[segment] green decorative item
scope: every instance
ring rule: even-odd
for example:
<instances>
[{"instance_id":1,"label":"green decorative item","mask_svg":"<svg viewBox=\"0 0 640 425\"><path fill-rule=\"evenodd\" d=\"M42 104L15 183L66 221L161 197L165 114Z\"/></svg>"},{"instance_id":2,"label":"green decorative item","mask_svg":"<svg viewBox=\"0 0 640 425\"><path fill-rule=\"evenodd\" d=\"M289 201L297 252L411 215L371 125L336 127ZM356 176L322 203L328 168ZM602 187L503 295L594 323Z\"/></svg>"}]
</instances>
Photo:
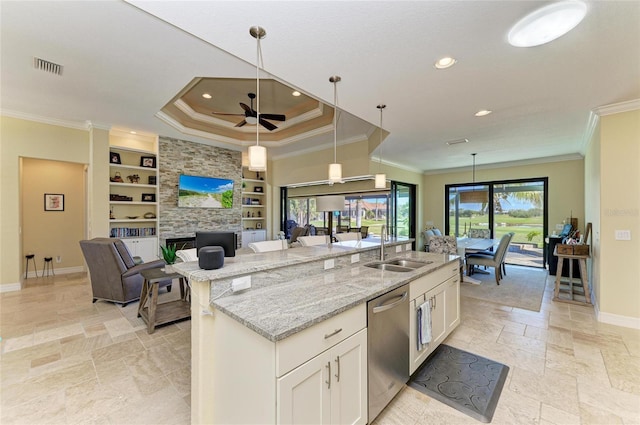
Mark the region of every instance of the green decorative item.
<instances>
[{"instance_id":1,"label":"green decorative item","mask_svg":"<svg viewBox=\"0 0 640 425\"><path fill-rule=\"evenodd\" d=\"M172 244L165 246L161 246L162 253L164 260L166 264L171 265L175 263L177 257L176 254L177 248L176 244Z\"/></svg>"}]
</instances>

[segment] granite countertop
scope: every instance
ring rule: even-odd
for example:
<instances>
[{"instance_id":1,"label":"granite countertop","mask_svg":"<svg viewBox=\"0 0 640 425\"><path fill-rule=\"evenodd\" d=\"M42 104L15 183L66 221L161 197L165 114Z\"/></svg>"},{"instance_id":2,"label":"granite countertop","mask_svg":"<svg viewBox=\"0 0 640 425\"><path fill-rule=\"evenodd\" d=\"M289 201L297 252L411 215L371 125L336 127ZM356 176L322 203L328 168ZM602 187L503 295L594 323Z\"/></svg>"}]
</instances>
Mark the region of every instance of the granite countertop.
<instances>
[{"instance_id":1,"label":"granite countertop","mask_svg":"<svg viewBox=\"0 0 640 425\"><path fill-rule=\"evenodd\" d=\"M367 267L361 262L345 268L326 270L311 276L275 282L271 285L230 294L211 301L211 305L217 310L233 318L271 341L278 341L342 312L359 305L443 267L453 261L458 261L458 256L411 251L406 251L392 256L433 262L418 269L408 272L399 272L385 271ZM298 253L287 252L286 258L279 258L285 263L291 260L294 265ZM331 257L331 253L321 251L312 256L314 260L327 256ZM348 247L334 247L326 251L337 249L351 249ZM180 269L187 269L190 263L183 263ZM265 258L256 258L254 263L258 264ZM262 257L274 253L258 254L256 257ZM244 268L252 266L242 261ZM197 275L195 271L189 275Z\"/></svg>"},{"instance_id":2,"label":"granite countertop","mask_svg":"<svg viewBox=\"0 0 640 425\"><path fill-rule=\"evenodd\" d=\"M198 262L176 263L173 268L191 280L200 281L210 281L226 279L272 269L314 261L334 258L354 253L379 249L380 244L368 241L346 241L344 242L331 244L327 247L321 246L301 247L291 248L286 250L261 253L240 254L235 257L225 258L223 268L214 270L204 270L199 268ZM400 238L385 242L385 246L393 246L411 243L413 239Z\"/></svg>"}]
</instances>

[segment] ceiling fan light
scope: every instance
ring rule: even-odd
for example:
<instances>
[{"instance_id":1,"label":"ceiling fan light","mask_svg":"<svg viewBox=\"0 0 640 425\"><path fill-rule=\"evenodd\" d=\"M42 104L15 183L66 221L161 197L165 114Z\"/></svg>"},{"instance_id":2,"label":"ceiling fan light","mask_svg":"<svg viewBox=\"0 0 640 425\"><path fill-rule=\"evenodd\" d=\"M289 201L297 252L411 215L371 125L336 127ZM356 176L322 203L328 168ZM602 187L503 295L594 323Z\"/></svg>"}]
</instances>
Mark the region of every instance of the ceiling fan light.
<instances>
[{"instance_id":1,"label":"ceiling fan light","mask_svg":"<svg viewBox=\"0 0 640 425\"><path fill-rule=\"evenodd\" d=\"M245 117L245 120L247 124L253 125L257 124L258 121L256 117L250 116L249 117Z\"/></svg>"},{"instance_id":2,"label":"ceiling fan light","mask_svg":"<svg viewBox=\"0 0 640 425\"><path fill-rule=\"evenodd\" d=\"M377 189L386 189L386 174L376 174L375 176L375 180L374 187Z\"/></svg>"},{"instance_id":3,"label":"ceiling fan light","mask_svg":"<svg viewBox=\"0 0 640 425\"><path fill-rule=\"evenodd\" d=\"M248 166L249 170L253 171L262 172L266 171L267 167L267 155L266 148L262 146L257 145L253 145L248 147Z\"/></svg>"},{"instance_id":4,"label":"ceiling fan light","mask_svg":"<svg viewBox=\"0 0 640 425\"><path fill-rule=\"evenodd\" d=\"M552 41L562 36L570 31L574 28L582 21L586 14L587 10L587 6L583 1L570 0L553 3L534 11L523 18L515 24L509 32L508 36L508 40L511 45L517 47L532 47L544 44Z\"/></svg>"},{"instance_id":5,"label":"ceiling fan light","mask_svg":"<svg viewBox=\"0 0 640 425\"><path fill-rule=\"evenodd\" d=\"M492 113L492 111L491 110L484 109L477 111L475 114L476 117L480 117L488 115Z\"/></svg>"},{"instance_id":6,"label":"ceiling fan light","mask_svg":"<svg viewBox=\"0 0 640 425\"><path fill-rule=\"evenodd\" d=\"M329 184L338 183L343 183L342 174L342 164L338 163L333 163L329 164L328 172L328 176Z\"/></svg>"}]
</instances>

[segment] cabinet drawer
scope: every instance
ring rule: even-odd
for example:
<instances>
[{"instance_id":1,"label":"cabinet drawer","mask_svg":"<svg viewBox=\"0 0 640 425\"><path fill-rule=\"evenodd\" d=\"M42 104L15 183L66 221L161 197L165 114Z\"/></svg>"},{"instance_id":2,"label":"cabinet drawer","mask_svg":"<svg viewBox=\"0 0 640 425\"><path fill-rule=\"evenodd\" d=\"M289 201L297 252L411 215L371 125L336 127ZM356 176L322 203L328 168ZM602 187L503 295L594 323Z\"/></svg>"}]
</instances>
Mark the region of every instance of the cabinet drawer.
<instances>
[{"instance_id":1,"label":"cabinet drawer","mask_svg":"<svg viewBox=\"0 0 640 425\"><path fill-rule=\"evenodd\" d=\"M315 325L276 343L276 376L279 377L301 364L305 362L366 327L366 304L362 304Z\"/></svg>"},{"instance_id":2,"label":"cabinet drawer","mask_svg":"<svg viewBox=\"0 0 640 425\"><path fill-rule=\"evenodd\" d=\"M457 260L435 271L419 278L410 283L410 300L416 299L416 297L429 291L440 284L459 273L459 264Z\"/></svg>"}]
</instances>

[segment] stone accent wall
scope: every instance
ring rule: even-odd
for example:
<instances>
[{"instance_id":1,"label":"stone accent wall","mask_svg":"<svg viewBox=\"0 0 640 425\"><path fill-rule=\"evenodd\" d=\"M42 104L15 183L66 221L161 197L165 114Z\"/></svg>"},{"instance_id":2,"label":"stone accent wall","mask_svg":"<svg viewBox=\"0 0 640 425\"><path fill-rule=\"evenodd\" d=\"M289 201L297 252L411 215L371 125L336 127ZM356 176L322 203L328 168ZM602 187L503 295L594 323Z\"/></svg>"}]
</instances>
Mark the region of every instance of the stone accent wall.
<instances>
[{"instance_id":1,"label":"stone accent wall","mask_svg":"<svg viewBox=\"0 0 640 425\"><path fill-rule=\"evenodd\" d=\"M168 238L193 237L196 230L231 230L237 232L239 241L242 227L241 218L241 201L242 181L241 152L160 136L159 141L159 236L161 245ZM233 208L229 209L215 208L181 208L177 207L178 195L178 181L181 174L232 179L234 183Z\"/></svg>"}]
</instances>

